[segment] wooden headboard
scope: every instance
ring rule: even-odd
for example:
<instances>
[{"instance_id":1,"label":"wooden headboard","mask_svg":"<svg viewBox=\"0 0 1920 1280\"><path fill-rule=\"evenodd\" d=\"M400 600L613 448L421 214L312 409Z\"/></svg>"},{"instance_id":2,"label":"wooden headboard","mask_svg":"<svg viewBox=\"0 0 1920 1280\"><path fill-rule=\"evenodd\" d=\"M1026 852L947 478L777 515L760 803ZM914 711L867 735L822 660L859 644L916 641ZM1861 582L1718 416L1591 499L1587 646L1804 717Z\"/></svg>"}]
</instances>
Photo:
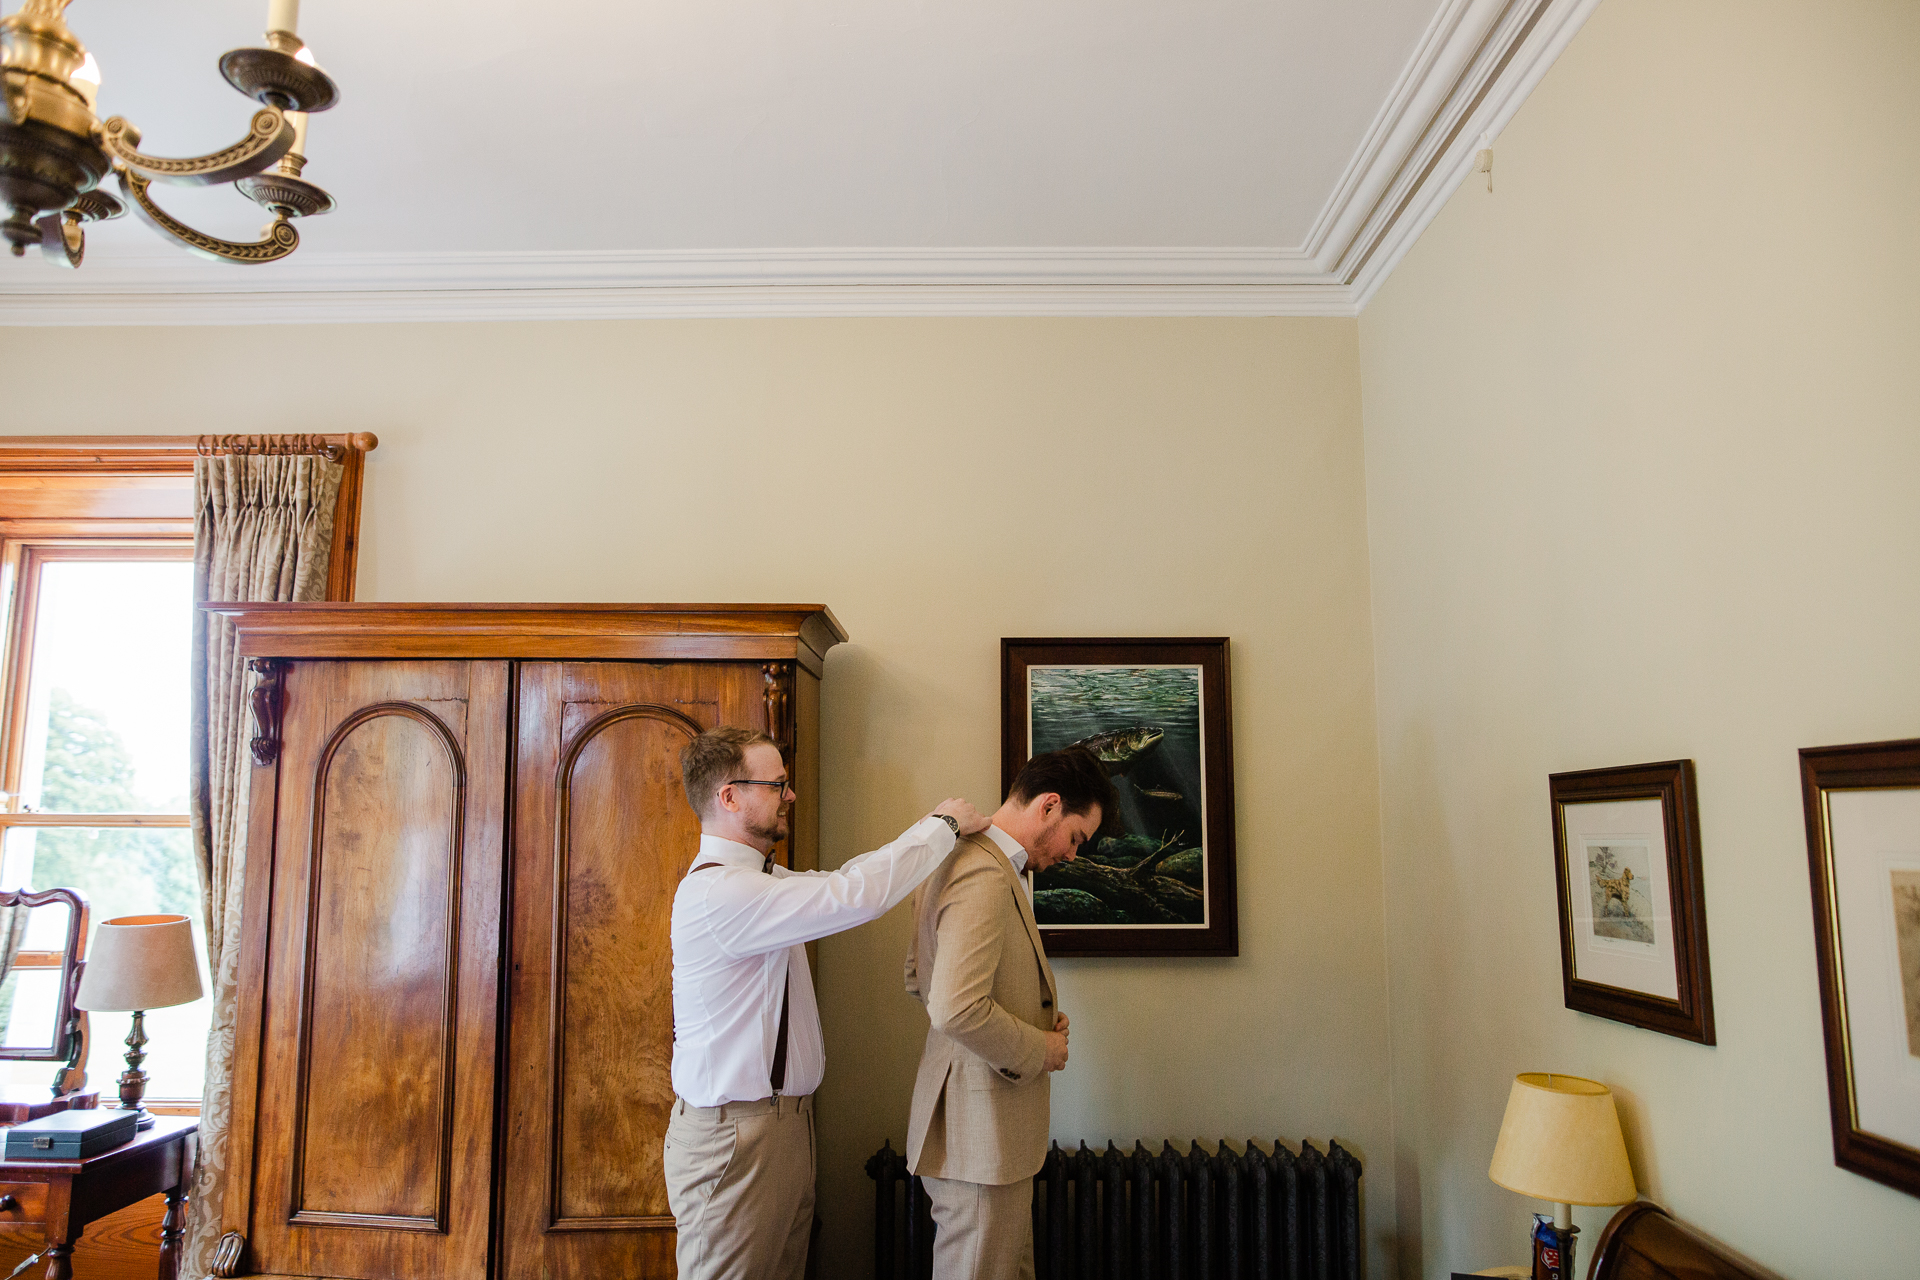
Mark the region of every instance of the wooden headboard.
<instances>
[{"instance_id":1,"label":"wooden headboard","mask_svg":"<svg viewBox=\"0 0 1920 1280\"><path fill-rule=\"evenodd\" d=\"M1622 1208L1603 1229L1596 1247L1590 1280L1782 1280L1777 1276L1671 1216L1656 1203L1642 1200Z\"/></svg>"}]
</instances>

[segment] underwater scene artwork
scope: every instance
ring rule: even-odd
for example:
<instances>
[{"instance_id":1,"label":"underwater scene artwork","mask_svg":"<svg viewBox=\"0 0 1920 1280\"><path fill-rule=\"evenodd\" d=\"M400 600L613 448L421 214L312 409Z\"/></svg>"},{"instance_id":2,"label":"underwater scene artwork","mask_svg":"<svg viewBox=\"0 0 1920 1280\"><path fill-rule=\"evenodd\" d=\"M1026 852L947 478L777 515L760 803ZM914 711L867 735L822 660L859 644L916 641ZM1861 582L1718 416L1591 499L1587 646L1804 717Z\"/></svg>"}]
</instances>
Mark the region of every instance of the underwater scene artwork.
<instances>
[{"instance_id":1,"label":"underwater scene artwork","mask_svg":"<svg viewBox=\"0 0 1920 1280\"><path fill-rule=\"evenodd\" d=\"M1202 668L1198 665L1035 665L1027 667L1028 751L1034 755L1078 744L1094 753L1113 782L1118 810L1072 862L1061 863L1034 877L1033 915L1042 928L1206 928L1206 820Z\"/></svg>"}]
</instances>

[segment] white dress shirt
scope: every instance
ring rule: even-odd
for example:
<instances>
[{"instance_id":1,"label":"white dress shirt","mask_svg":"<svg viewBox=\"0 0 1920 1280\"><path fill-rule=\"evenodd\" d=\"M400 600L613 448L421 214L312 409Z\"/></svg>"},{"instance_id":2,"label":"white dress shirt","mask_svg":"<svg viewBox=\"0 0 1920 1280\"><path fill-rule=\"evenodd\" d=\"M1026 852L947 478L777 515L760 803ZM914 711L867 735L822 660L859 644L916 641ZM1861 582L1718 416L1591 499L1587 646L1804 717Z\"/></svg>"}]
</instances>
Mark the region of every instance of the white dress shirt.
<instances>
[{"instance_id":1,"label":"white dress shirt","mask_svg":"<svg viewBox=\"0 0 1920 1280\"><path fill-rule=\"evenodd\" d=\"M1016 841L996 825L990 824L985 833L1009 859L1016 873L1024 877L1028 859L1027 851Z\"/></svg>"},{"instance_id":2,"label":"white dress shirt","mask_svg":"<svg viewBox=\"0 0 1920 1280\"><path fill-rule=\"evenodd\" d=\"M676 892L671 915L672 987L675 1033L671 1075L674 1092L691 1106L707 1107L768 1097L783 991L789 1002L789 1030L783 1094L802 1097L816 1091L824 1076L824 1044L804 944L878 918L903 900L952 852L956 838L942 819L929 816L884 847L855 858L832 872L793 872L776 865L765 875L763 854L748 846L703 833L695 867L718 862L719 867L684 876Z\"/></svg>"}]
</instances>

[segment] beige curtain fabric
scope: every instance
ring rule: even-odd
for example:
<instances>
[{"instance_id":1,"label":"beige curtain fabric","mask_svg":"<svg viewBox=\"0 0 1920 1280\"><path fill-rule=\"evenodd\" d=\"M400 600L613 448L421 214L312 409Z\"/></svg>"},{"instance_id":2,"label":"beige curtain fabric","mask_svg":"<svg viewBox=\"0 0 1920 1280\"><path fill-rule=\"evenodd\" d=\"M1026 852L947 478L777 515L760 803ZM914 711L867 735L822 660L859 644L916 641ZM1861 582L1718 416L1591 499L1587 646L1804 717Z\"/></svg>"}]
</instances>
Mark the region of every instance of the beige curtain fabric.
<instances>
[{"instance_id":1,"label":"beige curtain fabric","mask_svg":"<svg viewBox=\"0 0 1920 1280\"><path fill-rule=\"evenodd\" d=\"M199 1138L199 1161L191 1196L181 1277L199 1280L209 1275L222 1230L222 1209L227 1179L238 960L244 891L252 728L249 701L252 679L237 653L231 623L195 611L193 652L191 819L203 895L212 1007ZM324 599L332 549L334 513L344 467L320 455L200 457L196 462L195 597L203 601L296 601Z\"/></svg>"}]
</instances>

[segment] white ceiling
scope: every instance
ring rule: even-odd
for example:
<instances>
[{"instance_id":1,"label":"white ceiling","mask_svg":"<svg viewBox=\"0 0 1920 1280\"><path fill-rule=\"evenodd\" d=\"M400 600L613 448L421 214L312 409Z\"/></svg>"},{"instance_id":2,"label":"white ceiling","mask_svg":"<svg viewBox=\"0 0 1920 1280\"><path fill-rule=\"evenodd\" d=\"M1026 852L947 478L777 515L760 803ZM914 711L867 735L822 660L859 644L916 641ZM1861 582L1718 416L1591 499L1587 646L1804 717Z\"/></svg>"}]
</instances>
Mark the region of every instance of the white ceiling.
<instances>
[{"instance_id":1,"label":"white ceiling","mask_svg":"<svg viewBox=\"0 0 1920 1280\"><path fill-rule=\"evenodd\" d=\"M462 294L463 313L612 314L981 311L1355 311L1470 162L1481 132L1496 132L1597 0L1058 0L1047 6L995 0L650 0L565 4L305 0L300 32L343 90L340 106L311 120L307 177L332 191L340 208L301 224L302 248L289 262L242 268L185 258L131 218L88 229L88 262L74 274L35 261L0 261L0 320L415 318ZM129 117L152 154L198 154L237 140L254 108L221 80L214 63L224 49L260 42L266 0L76 0L66 16L103 68L100 114ZM253 239L265 215L231 189L154 188L166 208L214 235Z\"/></svg>"}]
</instances>

